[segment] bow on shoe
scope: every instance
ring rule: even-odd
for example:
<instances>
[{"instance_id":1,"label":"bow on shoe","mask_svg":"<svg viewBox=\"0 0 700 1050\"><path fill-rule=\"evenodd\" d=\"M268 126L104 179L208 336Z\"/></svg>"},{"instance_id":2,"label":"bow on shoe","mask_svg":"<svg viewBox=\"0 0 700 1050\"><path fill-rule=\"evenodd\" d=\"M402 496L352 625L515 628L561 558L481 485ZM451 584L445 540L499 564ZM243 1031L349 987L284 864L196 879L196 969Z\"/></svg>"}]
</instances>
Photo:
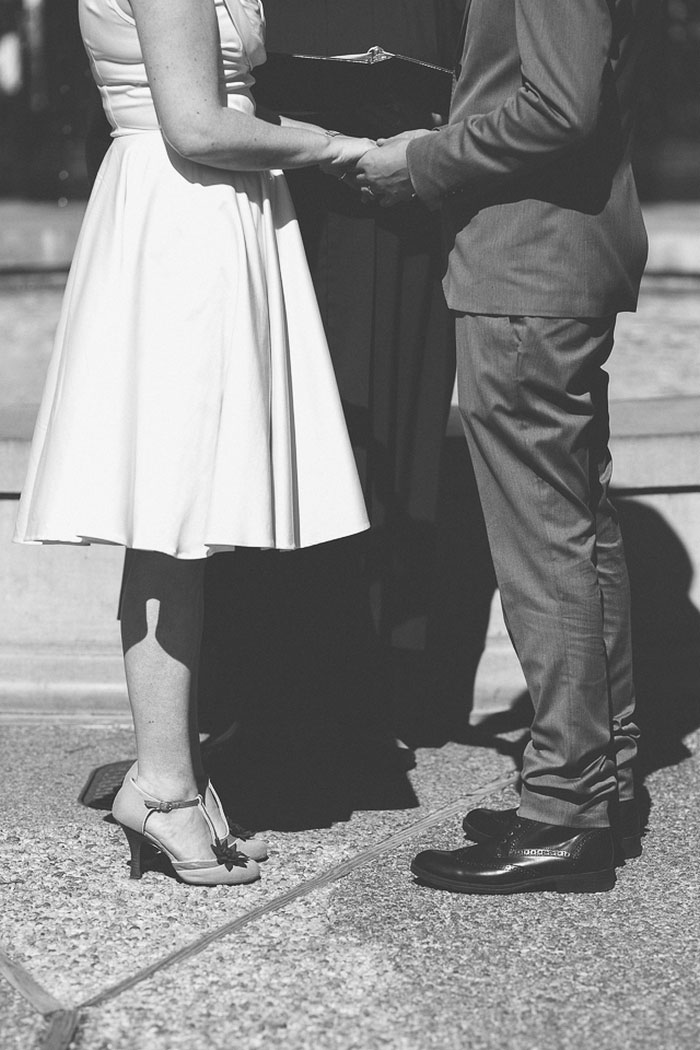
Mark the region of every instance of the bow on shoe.
<instances>
[{"instance_id":1,"label":"bow on shoe","mask_svg":"<svg viewBox=\"0 0 700 1050\"><path fill-rule=\"evenodd\" d=\"M249 859L247 855L240 851L234 846L223 843L217 837L211 845L211 848L216 858L217 862L224 865L229 872L235 866L245 867Z\"/></svg>"},{"instance_id":2,"label":"bow on shoe","mask_svg":"<svg viewBox=\"0 0 700 1050\"><path fill-rule=\"evenodd\" d=\"M244 841L254 837L255 832L242 826L238 823L229 821L229 829L234 838Z\"/></svg>"}]
</instances>

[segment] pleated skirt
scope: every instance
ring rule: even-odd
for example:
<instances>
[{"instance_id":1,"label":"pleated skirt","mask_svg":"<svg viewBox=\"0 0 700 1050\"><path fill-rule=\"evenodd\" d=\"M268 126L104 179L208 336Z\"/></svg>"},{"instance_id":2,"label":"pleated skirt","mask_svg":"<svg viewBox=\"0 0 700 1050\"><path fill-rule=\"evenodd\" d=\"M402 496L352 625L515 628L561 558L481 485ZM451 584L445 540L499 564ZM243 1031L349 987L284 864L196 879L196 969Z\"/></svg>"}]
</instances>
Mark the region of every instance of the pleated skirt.
<instances>
[{"instance_id":1,"label":"pleated skirt","mask_svg":"<svg viewBox=\"0 0 700 1050\"><path fill-rule=\"evenodd\" d=\"M113 543L192 559L239 546L286 549L308 546L364 530L368 522L333 371L293 209L283 175L278 172L226 172L183 160L167 148L159 132L144 132L115 138L98 175L75 253L33 442L28 474L20 502L15 540L28 543Z\"/></svg>"}]
</instances>

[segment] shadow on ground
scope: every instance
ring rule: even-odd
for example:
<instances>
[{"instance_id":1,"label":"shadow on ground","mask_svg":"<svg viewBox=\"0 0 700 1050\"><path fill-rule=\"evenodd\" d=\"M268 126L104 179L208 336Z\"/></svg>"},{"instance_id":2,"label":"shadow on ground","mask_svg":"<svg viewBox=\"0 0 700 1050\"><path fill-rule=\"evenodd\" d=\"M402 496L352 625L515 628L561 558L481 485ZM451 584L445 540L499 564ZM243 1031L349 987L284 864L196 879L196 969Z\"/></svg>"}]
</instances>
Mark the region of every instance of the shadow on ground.
<instances>
[{"instance_id":1,"label":"shadow on ground","mask_svg":"<svg viewBox=\"0 0 700 1050\"><path fill-rule=\"evenodd\" d=\"M238 730L211 757L212 774L235 819L252 826L290 830L323 825L348 818L355 809L404 809L419 804L406 776L411 752L392 745L396 735L413 747L439 746L449 741L472 743L467 729L477 667L484 648L494 585L493 571L471 465L463 440L445 442L436 524L407 519L393 520L391 558L378 554L387 541L381 526L362 536L292 552L242 550L216 556L207 567L204 629L199 689L202 728L216 734L235 721Z\"/></svg>"},{"instance_id":2,"label":"shadow on ground","mask_svg":"<svg viewBox=\"0 0 700 1050\"><path fill-rule=\"evenodd\" d=\"M440 746L450 741L493 746L496 727L477 732L468 728L476 671L484 648L495 581L471 464L463 440L446 440L435 524L409 519L393 522L392 561L388 578L381 578L389 563L376 553L388 540L381 527L368 534L293 552L244 549L218 554L206 564L205 615L198 689L200 729L220 742L207 753L208 767L232 819L248 827L287 830L323 827L349 818L355 810L406 810L420 804L406 774L414 762L411 748ZM113 793L108 784L89 805L106 808ZM376 590L390 597L376 602ZM411 746L396 746L396 736Z\"/></svg>"},{"instance_id":3,"label":"shadow on ground","mask_svg":"<svg viewBox=\"0 0 700 1050\"><path fill-rule=\"evenodd\" d=\"M647 822L653 802L644 786L645 779L656 770L677 765L692 756L684 739L700 726L700 613L689 597L693 569L686 548L674 531L656 510L633 498L619 496L614 500L620 515L631 586L634 671L637 697L637 720L641 731L638 792L643 823ZM528 738L526 734L515 739L495 740L497 749L510 755L519 769L522 764L522 753ZM528 693L518 697L512 710L513 723L505 728L527 723L532 711ZM498 728L484 725L483 729L498 732Z\"/></svg>"},{"instance_id":4,"label":"shadow on ground","mask_svg":"<svg viewBox=\"0 0 700 1050\"><path fill-rule=\"evenodd\" d=\"M620 513L632 591L632 618L635 676L638 704L638 717L642 736L640 752L640 772L643 777L658 769L677 764L690 756L683 739L700 725L700 613L689 598L692 575L691 561L683 544L661 515L651 507L631 498L616 500Z\"/></svg>"},{"instance_id":5,"label":"shadow on ground","mask_svg":"<svg viewBox=\"0 0 700 1050\"><path fill-rule=\"evenodd\" d=\"M465 462L456 457L449 472L437 540L437 580L425 651L393 650L390 680L372 630L366 585L354 574L355 557L343 558L331 545L308 561L303 555L253 551L216 556L217 573L210 573L200 693L204 727L215 734L234 724L236 730L208 754L209 769L233 820L256 829L302 830L348 819L356 809L406 810L420 804L406 774L412 763L412 752L393 745L393 724L412 747L437 747L449 740L493 749L520 766L532 710L527 693L515 698L510 710L471 727L467 724L476 669L482 652L494 582L482 523L474 514L473 494L464 483ZM690 601L691 563L683 543L658 512L636 499L618 497L631 583L635 673L641 734L639 786L651 772L683 762L690 755L684 739L700 725L700 613ZM652 800L640 789L643 818L647 819Z\"/></svg>"},{"instance_id":6,"label":"shadow on ground","mask_svg":"<svg viewBox=\"0 0 700 1050\"><path fill-rule=\"evenodd\" d=\"M236 732L209 756L210 771L233 819L247 825L288 830L325 826L348 818L356 808L406 809L418 804L405 773L406 758L390 744L388 710L382 705L381 668L363 584L355 572L356 558L352 545L327 544L307 556L307 551L283 552L242 550L217 556L207 579L206 608L199 695L203 729L216 734L236 722Z\"/></svg>"}]
</instances>

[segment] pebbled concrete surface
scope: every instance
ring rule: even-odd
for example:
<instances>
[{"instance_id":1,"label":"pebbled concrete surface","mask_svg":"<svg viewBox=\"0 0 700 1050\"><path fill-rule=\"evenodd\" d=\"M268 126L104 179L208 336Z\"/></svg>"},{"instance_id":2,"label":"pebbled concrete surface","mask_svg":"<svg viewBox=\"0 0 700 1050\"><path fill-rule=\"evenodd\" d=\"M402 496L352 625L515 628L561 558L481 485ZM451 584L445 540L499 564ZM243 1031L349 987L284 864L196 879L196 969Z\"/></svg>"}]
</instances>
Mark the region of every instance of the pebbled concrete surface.
<instances>
[{"instance_id":1,"label":"pebbled concrete surface","mask_svg":"<svg viewBox=\"0 0 700 1050\"><path fill-rule=\"evenodd\" d=\"M594 1044L600 1050L679 1050L696 1046L700 1032L700 964L698 960L699 879L694 857L698 844L697 824L687 819L698 803L697 734L690 743L694 756L680 766L657 772L648 782L653 804L644 856L621 870L616 890L607 894L473 898L436 892L414 885L406 869L415 850L430 844L461 844L453 822L439 827L340 882L214 946L173 973L164 972L138 988L88 1014L79 1046L121 1048L229 1047L233 1017L239 1045L252 1048L275 1047L328 1050L371 1048L457 1050L583 1050ZM176 997L176 1009L158 1007Z\"/></svg>"},{"instance_id":2,"label":"pebbled concrete surface","mask_svg":"<svg viewBox=\"0 0 700 1050\"><path fill-rule=\"evenodd\" d=\"M29 1003L10 985L0 978L0 1045L8 1050L23 1050L38 1046L46 1025L40 1015L33 1011ZM6 874L3 870L0 880L0 891L4 891L6 883Z\"/></svg>"},{"instance_id":3,"label":"pebbled concrete surface","mask_svg":"<svg viewBox=\"0 0 700 1050\"><path fill-rule=\"evenodd\" d=\"M157 872L150 872L138 883L128 879L127 846L120 831L105 821L105 813L83 807L75 800L89 771L95 766L133 755L131 731L98 727L0 727L2 763L8 783L14 786L0 804L0 859L8 878L0 924L0 942L15 961L26 968L41 985L68 1007L78 1003L210 931L344 861L451 800L511 771L512 761L488 750L452 745L428 757L411 776L421 807L360 811L330 827L270 833L271 857L258 884L239 888L214 887L203 890L181 884Z\"/></svg>"},{"instance_id":4,"label":"pebbled concrete surface","mask_svg":"<svg viewBox=\"0 0 700 1050\"><path fill-rule=\"evenodd\" d=\"M553 893L476 899L415 886L407 868L414 852L429 845L456 846L463 842L457 819L444 820L346 876L210 944L202 953L160 971L136 986L83 1011L74 1050L216 1050L274 1048L289 1050L433 1050L589 1050L691 1050L700 1035L700 877L697 870L700 731L687 735L684 750L646 778L651 807L643 857L622 868L613 893L564 897ZM116 829L74 801L88 771L97 764L130 756L132 735L119 727L4 727L0 727L6 783L14 786L2 801L0 843L5 879L0 939L7 952L66 1006L77 1006L126 976L352 856L512 769L512 758L488 749L455 745L418 751L418 767L408 775L419 805L397 810L361 810L334 826L270 833L274 853L258 886L231 891L185 887L154 871L137 884L126 878L126 850ZM3 1024L2 1050L34 1050L43 1027L12 991ZM513 804L514 792L508 789L492 796L496 806Z\"/></svg>"}]
</instances>

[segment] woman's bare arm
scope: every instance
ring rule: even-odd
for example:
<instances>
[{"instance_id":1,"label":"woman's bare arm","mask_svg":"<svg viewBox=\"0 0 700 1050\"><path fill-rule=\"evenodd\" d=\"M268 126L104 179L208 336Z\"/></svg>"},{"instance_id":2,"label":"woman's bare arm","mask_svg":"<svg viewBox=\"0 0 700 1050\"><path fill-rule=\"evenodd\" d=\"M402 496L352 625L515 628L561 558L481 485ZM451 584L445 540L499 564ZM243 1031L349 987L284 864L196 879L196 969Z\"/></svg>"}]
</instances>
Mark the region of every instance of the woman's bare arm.
<instances>
[{"instance_id":1,"label":"woman's bare arm","mask_svg":"<svg viewBox=\"0 0 700 1050\"><path fill-rule=\"evenodd\" d=\"M319 164L329 171L350 167L372 144L369 140L327 135L302 127L275 125L232 109L227 109L221 79L220 43L217 17L213 0L130 0L156 110L165 138L179 154L198 162L233 170L262 170L272 168L296 168Z\"/></svg>"},{"instance_id":2,"label":"woman's bare arm","mask_svg":"<svg viewBox=\"0 0 700 1050\"><path fill-rule=\"evenodd\" d=\"M328 136L334 136L339 134L339 132L328 130L318 125L308 122L298 120L268 109L268 108L256 102L256 117L270 123L283 127L301 129Z\"/></svg>"}]
</instances>

